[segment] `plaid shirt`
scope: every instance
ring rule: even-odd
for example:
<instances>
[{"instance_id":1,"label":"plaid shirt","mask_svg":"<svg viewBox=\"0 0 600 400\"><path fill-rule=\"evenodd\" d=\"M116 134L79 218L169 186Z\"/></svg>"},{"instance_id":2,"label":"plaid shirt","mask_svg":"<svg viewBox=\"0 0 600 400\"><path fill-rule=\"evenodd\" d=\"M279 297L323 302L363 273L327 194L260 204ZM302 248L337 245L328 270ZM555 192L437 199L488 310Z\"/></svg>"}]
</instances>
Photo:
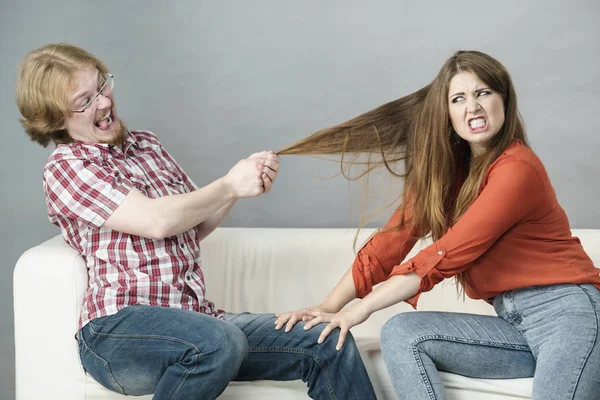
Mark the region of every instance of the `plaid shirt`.
<instances>
[{"instance_id":1,"label":"plaid shirt","mask_svg":"<svg viewBox=\"0 0 600 400\"><path fill-rule=\"evenodd\" d=\"M205 285L200 256L201 252L196 229L192 229L176 236L155 240L107 229L103 224L134 187L150 199L193 191L196 186L161 145L153 133L145 131L129 131L123 148L104 144L88 144L76 141L67 145L58 145L49 158L43 172L43 179L50 222L60 227L64 240L82 255L87 266L89 284L84 297L78 330L93 319L112 314L127 306L144 305L188 309L222 318L224 311L205 299Z\"/></svg>"}]
</instances>

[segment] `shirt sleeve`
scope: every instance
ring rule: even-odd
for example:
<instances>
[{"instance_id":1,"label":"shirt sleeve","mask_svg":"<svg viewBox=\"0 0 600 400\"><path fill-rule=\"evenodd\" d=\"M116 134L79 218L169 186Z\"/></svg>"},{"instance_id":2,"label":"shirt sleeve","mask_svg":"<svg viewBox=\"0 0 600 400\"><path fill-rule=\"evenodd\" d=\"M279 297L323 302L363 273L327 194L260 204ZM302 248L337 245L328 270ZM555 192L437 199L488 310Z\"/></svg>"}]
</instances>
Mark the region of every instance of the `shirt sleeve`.
<instances>
[{"instance_id":1,"label":"shirt sleeve","mask_svg":"<svg viewBox=\"0 0 600 400\"><path fill-rule=\"evenodd\" d=\"M418 239L415 230L409 227L399 230L393 229L394 227L399 226L403 215L399 207L392 216L383 229L375 234L362 248L358 253L352 267L352 274L357 296L363 298L372 291L373 286L386 280L395 266L402 262L414 246ZM410 206L407 206L404 213L406 221L410 217L411 211Z\"/></svg>"},{"instance_id":2,"label":"shirt sleeve","mask_svg":"<svg viewBox=\"0 0 600 400\"><path fill-rule=\"evenodd\" d=\"M71 160L61 160L48 165L44 170L43 178L49 217L60 216L72 220L77 220L91 225L95 227L101 227L108 217L114 212L134 186L125 176L101 164L87 160L75 159Z\"/></svg>"},{"instance_id":3,"label":"shirt sleeve","mask_svg":"<svg viewBox=\"0 0 600 400\"><path fill-rule=\"evenodd\" d=\"M456 275L465 270L479 257L492 247L496 240L518 223L534 217L545 197L546 182L532 165L523 160L507 159L497 164L490 172L486 185L478 197L452 228L436 242L421 251L410 260L393 268L390 277L414 272L422 278L419 290L416 295L406 301L415 308L420 294L431 289L442 280Z\"/></svg>"}]
</instances>

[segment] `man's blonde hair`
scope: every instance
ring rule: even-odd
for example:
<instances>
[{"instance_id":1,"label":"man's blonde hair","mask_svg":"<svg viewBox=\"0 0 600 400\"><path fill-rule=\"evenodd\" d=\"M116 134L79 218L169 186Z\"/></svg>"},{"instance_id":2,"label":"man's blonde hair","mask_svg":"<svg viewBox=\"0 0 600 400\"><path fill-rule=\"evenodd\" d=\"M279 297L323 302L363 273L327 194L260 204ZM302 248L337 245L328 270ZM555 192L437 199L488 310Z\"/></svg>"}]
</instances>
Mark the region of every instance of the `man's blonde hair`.
<instances>
[{"instance_id":1,"label":"man's blonde hair","mask_svg":"<svg viewBox=\"0 0 600 400\"><path fill-rule=\"evenodd\" d=\"M65 119L72 116L71 94L77 89L76 73L90 67L94 67L103 73L108 73L107 68L104 63L80 47L68 44L49 44L30 52L23 60L19 68L16 86L16 102L22 117L20 121L26 132L32 140L45 147L52 141L56 144L72 142L71 138L64 127Z\"/></svg>"}]
</instances>

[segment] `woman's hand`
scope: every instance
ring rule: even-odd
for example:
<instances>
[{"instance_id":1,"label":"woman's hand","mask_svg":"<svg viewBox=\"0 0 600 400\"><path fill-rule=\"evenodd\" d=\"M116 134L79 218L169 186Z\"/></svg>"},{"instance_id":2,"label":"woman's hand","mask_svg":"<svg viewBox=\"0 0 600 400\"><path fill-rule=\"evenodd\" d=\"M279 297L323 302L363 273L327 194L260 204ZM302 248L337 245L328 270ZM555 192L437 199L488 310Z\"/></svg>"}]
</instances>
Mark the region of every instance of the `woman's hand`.
<instances>
[{"instance_id":1,"label":"woman's hand","mask_svg":"<svg viewBox=\"0 0 600 400\"><path fill-rule=\"evenodd\" d=\"M351 306L336 313L330 313L319 310L309 310L306 314L312 317L307 323L303 329L307 330L320 323L328 322L328 325L324 328L319 337L317 343L322 343L329 334L336 328L340 328L340 332L338 342L336 346L336 350L340 350L342 347L348 332L351 328L365 321L371 314L361 306L361 300Z\"/></svg>"},{"instance_id":2,"label":"woman's hand","mask_svg":"<svg viewBox=\"0 0 600 400\"><path fill-rule=\"evenodd\" d=\"M277 330L281 329L285 324L285 332L289 332L298 321L304 321L304 322L312 320L314 317L309 313L314 312L327 312L327 310L321 306L314 306L295 311L275 314L276 318L275 325L275 329Z\"/></svg>"}]
</instances>

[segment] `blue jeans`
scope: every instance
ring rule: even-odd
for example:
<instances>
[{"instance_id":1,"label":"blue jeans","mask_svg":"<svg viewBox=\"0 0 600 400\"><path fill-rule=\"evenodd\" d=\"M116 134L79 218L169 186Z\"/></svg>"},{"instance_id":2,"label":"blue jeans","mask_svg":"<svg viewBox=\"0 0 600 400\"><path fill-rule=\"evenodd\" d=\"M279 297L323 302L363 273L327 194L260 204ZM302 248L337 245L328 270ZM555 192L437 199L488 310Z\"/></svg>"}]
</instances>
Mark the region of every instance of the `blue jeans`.
<instances>
[{"instance_id":1,"label":"blue jeans","mask_svg":"<svg viewBox=\"0 0 600 400\"><path fill-rule=\"evenodd\" d=\"M530 287L506 292L493 299L494 308L499 317L467 314L435 312L415 312L399 314L390 319L382 329L381 342L385 362L399 399L444 399L443 386L437 370L473 377L494 379L533 377L533 400L600 400L600 291L591 284L560 284Z\"/></svg>"},{"instance_id":2,"label":"blue jeans","mask_svg":"<svg viewBox=\"0 0 600 400\"><path fill-rule=\"evenodd\" d=\"M308 383L308 395L317 399L375 399L374 391L353 339L348 337L342 351L336 351L337 334L333 334L321 345L316 343L324 324L307 331L302 329L304 324L300 322L287 334L283 329L276 332L273 314L226 314L225 321L199 313L180 309L143 306L129 306L113 315L92 320L78 334L80 357L84 369L102 385L121 394L138 395L155 393L154 399L214 399L223 391L231 380L302 380Z\"/></svg>"}]
</instances>

